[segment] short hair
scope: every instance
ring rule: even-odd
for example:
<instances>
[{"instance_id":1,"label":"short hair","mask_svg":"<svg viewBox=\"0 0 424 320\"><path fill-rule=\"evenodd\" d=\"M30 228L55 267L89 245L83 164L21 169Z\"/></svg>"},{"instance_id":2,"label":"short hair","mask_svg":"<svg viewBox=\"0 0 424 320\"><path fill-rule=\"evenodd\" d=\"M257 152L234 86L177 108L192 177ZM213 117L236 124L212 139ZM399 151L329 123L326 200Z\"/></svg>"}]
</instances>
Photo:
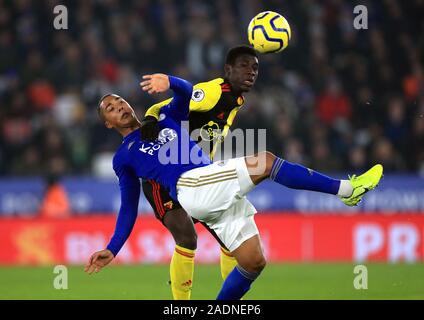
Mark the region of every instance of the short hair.
<instances>
[{"instance_id":1,"label":"short hair","mask_svg":"<svg viewBox=\"0 0 424 320\"><path fill-rule=\"evenodd\" d=\"M97 110L98 114L102 121L105 121L106 120L101 109L101 104L105 98L112 95L113 94L110 93L103 95L99 100L97 107Z\"/></svg>"},{"instance_id":2,"label":"short hair","mask_svg":"<svg viewBox=\"0 0 424 320\"><path fill-rule=\"evenodd\" d=\"M253 56L257 58L258 58L258 55L254 48L246 45L241 45L230 48L228 52L227 52L225 64L234 65L236 59L240 56L245 54Z\"/></svg>"}]
</instances>

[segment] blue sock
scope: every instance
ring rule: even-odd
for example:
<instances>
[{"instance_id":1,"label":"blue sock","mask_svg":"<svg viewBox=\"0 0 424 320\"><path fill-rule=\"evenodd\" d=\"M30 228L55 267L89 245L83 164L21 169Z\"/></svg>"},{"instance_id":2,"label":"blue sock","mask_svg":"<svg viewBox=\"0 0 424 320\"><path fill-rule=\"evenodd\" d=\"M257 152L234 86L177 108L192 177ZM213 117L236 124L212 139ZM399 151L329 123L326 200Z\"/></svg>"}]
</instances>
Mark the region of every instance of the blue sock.
<instances>
[{"instance_id":1,"label":"blue sock","mask_svg":"<svg viewBox=\"0 0 424 320\"><path fill-rule=\"evenodd\" d=\"M258 277L260 273L248 272L238 265L233 269L233 270L227 277L218 295L217 300L240 300L249 289L253 281Z\"/></svg>"},{"instance_id":2,"label":"blue sock","mask_svg":"<svg viewBox=\"0 0 424 320\"><path fill-rule=\"evenodd\" d=\"M338 193L340 185L340 180L336 180L307 168L300 165L291 163L287 161L277 157L273 163L271 171L270 178L276 182L289 188L316 191L335 195Z\"/></svg>"}]
</instances>

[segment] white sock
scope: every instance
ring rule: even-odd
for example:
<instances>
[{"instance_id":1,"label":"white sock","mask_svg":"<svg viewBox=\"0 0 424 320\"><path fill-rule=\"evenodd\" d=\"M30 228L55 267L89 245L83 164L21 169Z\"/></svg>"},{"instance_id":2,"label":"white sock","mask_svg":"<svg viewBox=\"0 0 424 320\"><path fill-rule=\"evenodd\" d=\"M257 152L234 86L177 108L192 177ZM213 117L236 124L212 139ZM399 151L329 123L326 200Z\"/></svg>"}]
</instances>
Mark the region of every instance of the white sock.
<instances>
[{"instance_id":1,"label":"white sock","mask_svg":"<svg viewBox=\"0 0 424 320\"><path fill-rule=\"evenodd\" d=\"M340 182L340 186L337 195L343 197L349 197L351 196L353 192L353 188L349 180L341 180Z\"/></svg>"}]
</instances>

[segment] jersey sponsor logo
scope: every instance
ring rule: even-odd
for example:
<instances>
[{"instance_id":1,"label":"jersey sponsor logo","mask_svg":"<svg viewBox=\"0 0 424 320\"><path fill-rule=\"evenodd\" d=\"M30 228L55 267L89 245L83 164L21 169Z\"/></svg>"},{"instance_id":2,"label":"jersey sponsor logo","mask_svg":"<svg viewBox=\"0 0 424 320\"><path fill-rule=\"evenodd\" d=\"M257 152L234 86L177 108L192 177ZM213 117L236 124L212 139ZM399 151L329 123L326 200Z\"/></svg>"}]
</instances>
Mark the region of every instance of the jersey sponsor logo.
<instances>
[{"instance_id":1,"label":"jersey sponsor logo","mask_svg":"<svg viewBox=\"0 0 424 320\"><path fill-rule=\"evenodd\" d=\"M174 130L169 128L165 128L160 131L160 132L156 141L155 142L143 143L139 150L140 151L144 153L146 153L150 155L154 155L154 152L160 149L162 146L170 141L174 140L177 136L177 132Z\"/></svg>"},{"instance_id":2,"label":"jersey sponsor logo","mask_svg":"<svg viewBox=\"0 0 424 320\"><path fill-rule=\"evenodd\" d=\"M203 100L205 95L204 91L201 89L195 89L192 94L192 98L191 99L196 102L199 102Z\"/></svg>"},{"instance_id":3,"label":"jersey sponsor logo","mask_svg":"<svg viewBox=\"0 0 424 320\"><path fill-rule=\"evenodd\" d=\"M209 121L209 122L201 127L200 131L200 135L203 141L211 141L219 136L220 136L220 131L219 126L216 122L212 121Z\"/></svg>"}]
</instances>

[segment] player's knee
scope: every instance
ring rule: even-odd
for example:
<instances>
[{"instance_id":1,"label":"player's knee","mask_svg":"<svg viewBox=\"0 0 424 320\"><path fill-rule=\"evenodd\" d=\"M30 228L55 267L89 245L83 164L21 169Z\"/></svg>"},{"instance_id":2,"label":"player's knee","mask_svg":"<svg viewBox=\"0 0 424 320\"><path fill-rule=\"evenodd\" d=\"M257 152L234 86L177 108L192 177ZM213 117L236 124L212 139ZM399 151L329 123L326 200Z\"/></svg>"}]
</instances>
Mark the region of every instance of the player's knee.
<instances>
[{"instance_id":1,"label":"player's knee","mask_svg":"<svg viewBox=\"0 0 424 320\"><path fill-rule=\"evenodd\" d=\"M197 235L194 231L194 233L184 234L180 234L175 237L175 240L176 244L180 246L191 250L195 250L197 247Z\"/></svg>"},{"instance_id":2,"label":"player's knee","mask_svg":"<svg viewBox=\"0 0 424 320\"><path fill-rule=\"evenodd\" d=\"M176 244L180 246L191 250L195 250L197 246L197 234L193 222L184 210L180 209L175 209L175 210L166 214L164 220L164 224L168 229L171 233L174 239Z\"/></svg>"},{"instance_id":3,"label":"player's knee","mask_svg":"<svg viewBox=\"0 0 424 320\"><path fill-rule=\"evenodd\" d=\"M268 151L263 151L258 154L259 156L264 158L265 159L266 167L266 173L269 174L271 173L273 163L276 158L276 156L272 153Z\"/></svg>"},{"instance_id":4,"label":"player's knee","mask_svg":"<svg viewBox=\"0 0 424 320\"><path fill-rule=\"evenodd\" d=\"M264 256L262 255L258 255L256 256L251 258L248 264L245 268L247 271L252 272L260 273L265 267L266 265L266 260Z\"/></svg>"},{"instance_id":5,"label":"player's knee","mask_svg":"<svg viewBox=\"0 0 424 320\"><path fill-rule=\"evenodd\" d=\"M266 259L262 256L254 260L254 271L256 272L260 272L265 268L266 264Z\"/></svg>"},{"instance_id":6,"label":"player's knee","mask_svg":"<svg viewBox=\"0 0 424 320\"><path fill-rule=\"evenodd\" d=\"M265 162L267 166L272 166L272 164L276 157L272 152L266 151L263 151L259 152L254 156L257 162Z\"/></svg>"}]
</instances>

